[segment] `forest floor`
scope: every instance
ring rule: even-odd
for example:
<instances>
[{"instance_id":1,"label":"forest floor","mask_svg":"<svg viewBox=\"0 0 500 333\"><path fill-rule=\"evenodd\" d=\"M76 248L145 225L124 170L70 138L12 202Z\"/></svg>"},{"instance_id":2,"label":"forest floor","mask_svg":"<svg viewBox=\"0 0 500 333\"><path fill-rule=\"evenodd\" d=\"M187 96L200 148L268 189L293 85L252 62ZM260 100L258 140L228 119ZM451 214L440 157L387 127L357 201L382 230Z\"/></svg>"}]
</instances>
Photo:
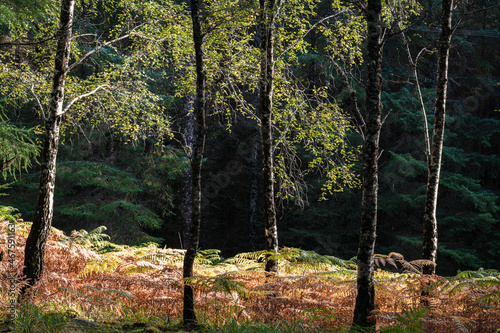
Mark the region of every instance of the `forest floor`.
<instances>
[{"instance_id":1,"label":"forest floor","mask_svg":"<svg viewBox=\"0 0 500 333\"><path fill-rule=\"evenodd\" d=\"M47 245L45 273L23 302L16 304L16 319L10 319L8 290L12 279L9 267L16 267L16 274L20 274L24 256L23 251L30 224L20 221L16 225L16 239L15 256L0 261L1 284L0 317L0 332L183 332L180 322L182 311L182 268L183 250L159 248L156 244L147 244L140 247L123 246L105 242L98 232L75 232L69 236L53 228ZM262 252L244 253L228 259L221 259L216 250L200 251L195 268L196 277L188 281L196 288L195 305L200 325L195 332L346 332L351 325L356 292L356 271L354 262L292 248L285 248L280 251L280 270L278 274L270 274L263 271ZM398 254L377 257L376 284L376 317L379 331L390 332L496 332L500 327L500 275L498 270L463 272L454 277L424 276L418 273L421 261L407 262ZM0 222L0 251L7 253L7 221ZM399 272L391 272L386 269L392 264L406 269ZM422 289L427 286L427 296L422 297Z\"/></svg>"}]
</instances>

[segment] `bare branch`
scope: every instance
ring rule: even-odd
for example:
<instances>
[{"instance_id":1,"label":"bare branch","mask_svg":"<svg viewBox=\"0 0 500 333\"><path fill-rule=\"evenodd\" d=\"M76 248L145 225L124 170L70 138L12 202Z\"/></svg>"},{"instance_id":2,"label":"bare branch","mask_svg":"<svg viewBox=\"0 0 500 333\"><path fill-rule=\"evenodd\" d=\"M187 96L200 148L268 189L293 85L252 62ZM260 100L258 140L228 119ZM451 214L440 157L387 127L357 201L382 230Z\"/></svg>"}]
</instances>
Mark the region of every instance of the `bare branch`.
<instances>
[{"instance_id":1,"label":"bare branch","mask_svg":"<svg viewBox=\"0 0 500 333\"><path fill-rule=\"evenodd\" d=\"M366 125L364 118L361 113L358 103L356 90L353 88L349 81L349 79L347 75L340 65L338 65L335 61L335 60L330 57L331 62L336 68L343 78L345 83L347 86L349 90L349 94L354 105L354 107L355 111L361 122L362 126L360 128L359 126L360 133L364 141L365 137L364 132Z\"/></svg>"},{"instance_id":2,"label":"bare branch","mask_svg":"<svg viewBox=\"0 0 500 333\"><path fill-rule=\"evenodd\" d=\"M56 116L60 116L67 112L72 105L79 100L86 97L90 96L94 94L98 91L105 88L111 88L106 84L99 86L90 92L76 97L70 102L68 104L63 110L61 113L56 115Z\"/></svg>"},{"instance_id":3,"label":"bare branch","mask_svg":"<svg viewBox=\"0 0 500 333\"><path fill-rule=\"evenodd\" d=\"M233 93L233 97L235 97L242 107L243 111L244 111L250 115L251 117L257 121L259 125L261 124L261 120L247 105L240 97L240 96L231 82L228 79L228 86Z\"/></svg>"},{"instance_id":4,"label":"bare branch","mask_svg":"<svg viewBox=\"0 0 500 333\"><path fill-rule=\"evenodd\" d=\"M422 117L424 124L424 128L425 152L428 162L430 157L431 153L429 132L425 106L419 82L418 76L418 72L417 67L419 58L420 58L424 51L428 51L427 48L423 48L418 54L414 62L411 53L408 41L404 32L401 32L402 39L406 50L409 62L411 66L414 78L420 104L421 108Z\"/></svg>"},{"instance_id":5,"label":"bare branch","mask_svg":"<svg viewBox=\"0 0 500 333\"><path fill-rule=\"evenodd\" d=\"M37 95L34 91L34 84L32 84L30 88L30 92L35 99L40 110L42 117L42 118L45 123L46 119L46 118L44 110L42 105Z\"/></svg>"},{"instance_id":6,"label":"bare branch","mask_svg":"<svg viewBox=\"0 0 500 333\"><path fill-rule=\"evenodd\" d=\"M84 34L76 35L72 36L72 39L74 39L87 36L97 36L97 34L87 33L88 34Z\"/></svg>"},{"instance_id":7,"label":"bare branch","mask_svg":"<svg viewBox=\"0 0 500 333\"><path fill-rule=\"evenodd\" d=\"M384 124L386 120L393 110L394 109L390 109L384 117L381 122L382 126Z\"/></svg>"},{"instance_id":8,"label":"bare branch","mask_svg":"<svg viewBox=\"0 0 500 333\"><path fill-rule=\"evenodd\" d=\"M34 84L31 84L31 86L28 86L22 82L17 81L18 82L17 83L26 88L35 99L39 108L44 122L46 121L46 118L44 110L42 105L39 99L37 94L34 91ZM12 80L9 80L15 82L17 82L13 80Z\"/></svg>"},{"instance_id":9,"label":"bare branch","mask_svg":"<svg viewBox=\"0 0 500 333\"><path fill-rule=\"evenodd\" d=\"M292 120L303 104L305 104L305 102L302 102L301 104L297 106L293 113L290 117L290 121L287 123L286 127L283 131L280 137L274 145L273 149L273 153L274 155L274 150L278 147L281 142L285 137L289 130L291 125L293 122Z\"/></svg>"}]
</instances>

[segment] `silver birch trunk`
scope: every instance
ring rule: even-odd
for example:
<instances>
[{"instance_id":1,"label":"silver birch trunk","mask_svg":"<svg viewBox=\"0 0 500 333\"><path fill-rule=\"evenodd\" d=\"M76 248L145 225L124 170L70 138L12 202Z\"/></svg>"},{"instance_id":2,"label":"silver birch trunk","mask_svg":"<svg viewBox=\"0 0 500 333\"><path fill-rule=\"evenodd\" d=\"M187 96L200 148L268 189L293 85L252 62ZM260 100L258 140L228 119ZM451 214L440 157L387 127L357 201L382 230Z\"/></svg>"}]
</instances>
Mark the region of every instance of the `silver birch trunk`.
<instances>
[{"instance_id":1,"label":"silver birch trunk","mask_svg":"<svg viewBox=\"0 0 500 333\"><path fill-rule=\"evenodd\" d=\"M29 286L33 286L43 274L46 243L49 235L53 216L54 195L56 172L56 163L59 139L59 134L63 109L65 82L68 68L75 0L61 0L60 26L55 61L54 74L51 95L45 122L45 135L43 149L41 153L41 165L38 197L32 226L26 242L24 266L24 273L28 285L21 290L22 295Z\"/></svg>"},{"instance_id":2,"label":"silver birch trunk","mask_svg":"<svg viewBox=\"0 0 500 333\"><path fill-rule=\"evenodd\" d=\"M423 247L422 258L436 262L437 252L438 233L436 213L442 154L444 136L446 105L446 100L448 76L448 70L449 52L451 44L452 30L452 24L453 0L442 0L441 27L441 31L439 39L438 54L436 92L434 123L431 152L428 167L427 191L424 211L423 230ZM426 265L423 269L424 274L435 274L435 266L431 265Z\"/></svg>"},{"instance_id":3,"label":"silver birch trunk","mask_svg":"<svg viewBox=\"0 0 500 333\"><path fill-rule=\"evenodd\" d=\"M373 257L376 236L377 214L379 141L381 126L381 112L382 106L381 101L382 79L381 70L383 43L382 38L381 15L382 6L380 0L369 0L366 9L366 17L368 30L366 59L367 69L365 132L365 137L362 154L362 196L360 233L357 260L358 269L357 276L357 293L353 320L353 324L362 327L375 328L375 319L370 315L375 308L375 294L373 277L374 269Z\"/></svg>"},{"instance_id":4,"label":"silver birch trunk","mask_svg":"<svg viewBox=\"0 0 500 333\"><path fill-rule=\"evenodd\" d=\"M196 74L196 97L194 107L194 111L196 124L194 142L191 163L192 191L192 214L188 246L184 259L183 270L183 279L193 277L193 267L199 242L201 219L201 173L206 131L205 114L205 77L203 57L203 37L201 31L201 25L199 13L202 0L191 0L191 14L193 25L193 37L195 52ZM189 328L196 323L196 316L194 306L194 293L193 288L189 282L184 284L183 309L183 320L185 328Z\"/></svg>"},{"instance_id":5,"label":"silver birch trunk","mask_svg":"<svg viewBox=\"0 0 500 333\"><path fill-rule=\"evenodd\" d=\"M260 46L261 54L260 99L261 139L262 152L263 212L266 243L265 241L266 250L274 253L278 253L278 240L274 196L274 180L272 126L272 110L274 67L273 34L274 26L275 0L259 0L260 8L259 17L259 21L261 36ZM268 272L277 272L278 268L277 260L267 258L265 269Z\"/></svg>"}]
</instances>

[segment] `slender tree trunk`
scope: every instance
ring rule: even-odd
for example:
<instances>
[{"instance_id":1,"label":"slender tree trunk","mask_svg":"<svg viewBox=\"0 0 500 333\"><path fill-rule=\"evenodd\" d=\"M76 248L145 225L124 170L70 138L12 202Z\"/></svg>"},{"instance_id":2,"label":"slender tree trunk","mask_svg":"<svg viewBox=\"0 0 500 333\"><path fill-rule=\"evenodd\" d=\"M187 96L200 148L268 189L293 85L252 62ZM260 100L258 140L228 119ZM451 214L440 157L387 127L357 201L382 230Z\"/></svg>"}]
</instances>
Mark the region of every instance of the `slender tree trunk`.
<instances>
[{"instance_id":1,"label":"slender tree trunk","mask_svg":"<svg viewBox=\"0 0 500 333\"><path fill-rule=\"evenodd\" d=\"M258 200L259 202L259 188L260 170L259 165L261 164L259 160L259 142L260 134L258 129L251 131L250 148L250 159L249 163L251 170L251 183L249 201L248 233L250 246L251 251L256 251L258 247L257 226L259 211Z\"/></svg>"},{"instance_id":2,"label":"slender tree trunk","mask_svg":"<svg viewBox=\"0 0 500 333\"><path fill-rule=\"evenodd\" d=\"M276 216L275 212L274 191L273 149L272 130L272 108L274 67L273 50L273 39L275 4L275 0L259 0L260 8L260 14L259 21L261 36L260 46L261 52L260 102L261 134L262 156L263 202L263 213L266 242L266 250L277 253L278 249L278 242ZM277 260L267 259L265 270L269 272L278 272Z\"/></svg>"},{"instance_id":3,"label":"slender tree trunk","mask_svg":"<svg viewBox=\"0 0 500 333\"><path fill-rule=\"evenodd\" d=\"M196 73L196 98L194 107L194 111L196 123L195 134L195 139L193 148L191 164L192 178L192 214L189 239L188 245L184 260L183 273L183 278L189 278L193 276L193 266L199 242L201 219L201 172L205 141L206 128L205 119L205 78L203 58L203 40L199 14L200 6L203 0L191 0L191 14L193 25L193 37L195 49ZM184 283L184 290L183 320L186 327L190 326L196 323L196 317L194 309L194 294L192 286L188 283Z\"/></svg>"},{"instance_id":4,"label":"slender tree trunk","mask_svg":"<svg viewBox=\"0 0 500 333\"><path fill-rule=\"evenodd\" d=\"M437 247L438 235L436 214L441 163L445 123L446 101L448 77L448 70L449 52L451 44L452 30L452 24L453 0L442 0L441 27L441 31L439 39L437 73L436 93L434 123L433 134L430 159L428 165L428 172L427 191L424 211L423 232L423 251L422 258L436 262L437 254ZM424 274L434 274L435 270L435 266L431 265L426 265L423 270Z\"/></svg>"},{"instance_id":5,"label":"slender tree trunk","mask_svg":"<svg viewBox=\"0 0 500 333\"><path fill-rule=\"evenodd\" d=\"M38 197L32 227L26 242L24 268L24 274L27 280L28 286L34 285L44 272L44 261L46 244L52 223L56 169L56 161L58 149L59 135L63 106L65 83L70 53L70 48L75 0L61 0L60 27L55 62L55 66L51 96L45 122L45 138L43 149L41 153L41 167ZM26 291L27 287L21 289L21 295Z\"/></svg>"},{"instance_id":6,"label":"slender tree trunk","mask_svg":"<svg viewBox=\"0 0 500 333\"><path fill-rule=\"evenodd\" d=\"M373 259L376 233L377 217L378 171L379 139L381 127L381 98L382 82L381 69L383 44L382 39L381 16L381 0L369 0L367 5L366 16L368 30L366 59L367 67L366 112L366 130L362 156L363 163L362 168L363 190L362 195L361 222L359 244L357 258L358 271L357 284L357 294L354 312L353 324L363 327L375 327L375 319L369 316L375 307L374 302Z\"/></svg>"},{"instance_id":7,"label":"slender tree trunk","mask_svg":"<svg viewBox=\"0 0 500 333\"><path fill-rule=\"evenodd\" d=\"M181 246L185 249L189 241L189 236L192 214L192 183L191 170L187 168L184 173L183 185L182 187L183 191L182 196L182 207L181 212L184 222L181 241L182 242ZM184 131L185 141L188 150L192 151L194 143L194 128L193 103L195 99L194 94L187 97L184 108L184 123L183 127Z\"/></svg>"}]
</instances>

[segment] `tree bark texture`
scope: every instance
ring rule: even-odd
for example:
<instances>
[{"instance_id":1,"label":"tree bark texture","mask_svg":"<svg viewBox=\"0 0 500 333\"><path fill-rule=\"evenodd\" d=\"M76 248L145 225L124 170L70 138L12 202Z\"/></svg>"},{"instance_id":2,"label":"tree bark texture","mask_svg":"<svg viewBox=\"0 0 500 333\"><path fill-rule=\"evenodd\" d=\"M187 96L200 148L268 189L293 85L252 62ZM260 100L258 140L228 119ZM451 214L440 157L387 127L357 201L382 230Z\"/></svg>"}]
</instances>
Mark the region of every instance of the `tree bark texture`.
<instances>
[{"instance_id":1,"label":"tree bark texture","mask_svg":"<svg viewBox=\"0 0 500 333\"><path fill-rule=\"evenodd\" d=\"M261 56L260 99L261 137L262 154L263 208L263 213L266 244L266 250L276 253L278 252L278 241L274 194L273 146L272 133L272 108L274 67L273 34L274 26L275 4L275 0L259 0L260 8L259 21L261 36L260 44ZM271 259L267 259L265 270L269 272L277 272L278 268L277 260Z\"/></svg>"},{"instance_id":2,"label":"tree bark texture","mask_svg":"<svg viewBox=\"0 0 500 333\"><path fill-rule=\"evenodd\" d=\"M196 124L194 136L194 142L191 163L192 191L192 214L189 238L187 249L184 260L183 271L183 278L189 278L193 276L193 267L196 254L198 248L201 220L201 173L206 131L205 116L205 78L203 58L203 37L201 31L201 25L199 15L201 0L191 0L191 14L193 25L193 38L195 50L196 76L196 97L194 107L194 111ZM192 286L188 283L184 283L184 290L183 317L184 326L188 327L196 323L196 316L194 308L194 294Z\"/></svg>"},{"instance_id":3,"label":"tree bark texture","mask_svg":"<svg viewBox=\"0 0 500 333\"><path fill-rule=\"evenodd\" d=\"M184 172L181 213L184 221L183 231L182 229L181 247L185 249L189 241L189 236L192 214L192 183L191 170L187 168ZM193 107L195 98L194 94L187 96L183 111L184 122L183 126L186 148L186 150L192 152L194 143L194 128L195 124L193 112Z\"/></svg>"},{"instance_id":4,"label":"tree bark texture","mask_svg":"<svg viewBox=\"0 0 500 333\"><path fill-rule=\"evenodd\" d=\"M43 149L41 153L41 165L38 197L32 227L26 242L24 266L24 274L27 280L28 286L33 286L40 278L44 271L44 262L46 243L50 232L53 215L54 196L56 172L56 161L58 149L59 135L63 107L65 83L70 53L70 49L75 0L61 0L60 26L55 61L55 65L52 90L45 123L45 136ZM22 294L26 291L27 287L23 287Z\"/></svg>"},{"instance_id":5,"label":"tree bark texture","mask_svg":"<svg viewBox=\"0 0 500 333\"><path fill-rule=\"evenodd\" d=\"M382 39L381 16L382 5L380 0L369 0L366 9L366 17L368 30L366 59L367 67L366 110L365 122L366 130L362 156L362 178L363 182L362 189L361 224L357 260L358 269L357 284L357 294L354 312L353 324L363 327L375 327L375 320L370 315L374 308L374 298L375 294L373 277L374 269L373 257L376 236L377 214L378 179L378 169L379 139L381 127L381 97L382 83L381 68L383 43Z\"/></svg>"},{"instance_id":6,"label":"tree bark texture","mask_svg":"<svg viewBox=\"0 0 500 333\"><path fill-rule=\"evenodd\" d=\"M439 39L438 52L436 93L433 136L431 149L431 153L428 165L428 170L427 191L424 211L423 230L423 249L422 258L436 262L437 254L438 231L436 214L441 163L445 124L446 102L448 75L449 52L451 44L452 30L452 22L453 0L442 0L441 27L441 31ZM435 266L431 265L426 265L423 269L424 274L435 274Z\"/></svg>"},{"instance_id":7,"label":"tree bark texture","mask_svg":"<svg viewBox=\"0 0 500 333\"><path fill-rule=\"evenodd\" d=\"M258 235L258 229L259 203L259 188L260 174L259 147L260 131L251 132L250 147L250 160L248 161L251 169L251 182L249 200L249 208L248 212L249 216L248 221L248 232L250 247L250 251L256 251L259 247L256 245L259 243L257 235Z\"/></svg>"}]
</instances>

